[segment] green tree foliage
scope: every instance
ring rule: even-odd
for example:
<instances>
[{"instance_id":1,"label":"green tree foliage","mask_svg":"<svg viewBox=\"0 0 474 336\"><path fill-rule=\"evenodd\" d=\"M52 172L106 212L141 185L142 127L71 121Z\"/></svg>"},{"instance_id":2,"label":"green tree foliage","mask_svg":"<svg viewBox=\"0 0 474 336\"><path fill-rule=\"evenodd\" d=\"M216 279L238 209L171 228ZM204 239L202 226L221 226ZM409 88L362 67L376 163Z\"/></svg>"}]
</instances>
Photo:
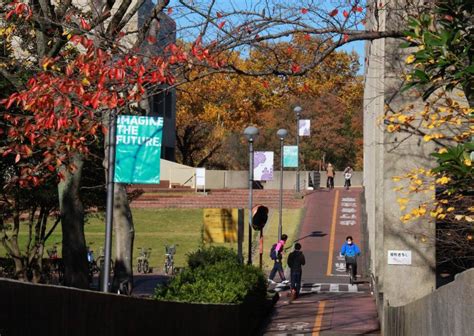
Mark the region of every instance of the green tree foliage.
<instances>
[{"instance_id":1,"label":"green tree foliage","mask_svg":"<svg viewBox=\"0 0 474 336\"><path fill-rule=\"evenodd\" d=\"M469 192L473 188L472 183L474 176L474 171L469 153L474 151L474 142L464 144L459 144L455 146L448 147L445 152L439 153L432 153L431 155L437 159L438 166L432 170L435 173L441 174L449 178L453 181L449 186L449 193L458 192L462 193L465 192Z\"/></svg>"},{"instance_id":2,"label":"green tree foliage","mask_svg":"<svg viewBox=\"0 0 474 336\"><path fill-rule=\"evenodd\" d=\"M474 103L474 18L473 11L474 5L473 1L457 0L443 0L436 2L434 10L409 19L408 29L406 35L409 42L404 44L404 47L416 47L417 51L410 55L407 62L415 64L412 74L412 80L406 88L417 86L424 88L423 98L426 99L436 90L443 87L450 91L457 87L462 87L471 107Z\"/></svg>"}]
</instances>

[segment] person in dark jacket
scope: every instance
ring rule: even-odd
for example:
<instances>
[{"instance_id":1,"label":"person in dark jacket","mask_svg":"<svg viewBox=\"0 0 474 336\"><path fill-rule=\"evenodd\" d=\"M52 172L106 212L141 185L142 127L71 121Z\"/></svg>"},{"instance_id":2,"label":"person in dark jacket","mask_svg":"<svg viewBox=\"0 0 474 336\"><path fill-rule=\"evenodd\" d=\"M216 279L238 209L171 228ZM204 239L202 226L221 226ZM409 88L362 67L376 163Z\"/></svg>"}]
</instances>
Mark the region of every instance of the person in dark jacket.
<instances>
[{"instance_id":1,"label":"person in dark jacket","mask_svg":"<svg viewBox=\"0 0 474 336\"><path fill-rule=\"evenodd\" d=\"M302 266L305 265L305 257L301 249L301 243L296 243L294 247L294 251L289 254L287 261L288 265L290 268L291 279L290 283L291 289L295 297L299 294L301 288L302 270Z\"/></svg>"}]
</instances>

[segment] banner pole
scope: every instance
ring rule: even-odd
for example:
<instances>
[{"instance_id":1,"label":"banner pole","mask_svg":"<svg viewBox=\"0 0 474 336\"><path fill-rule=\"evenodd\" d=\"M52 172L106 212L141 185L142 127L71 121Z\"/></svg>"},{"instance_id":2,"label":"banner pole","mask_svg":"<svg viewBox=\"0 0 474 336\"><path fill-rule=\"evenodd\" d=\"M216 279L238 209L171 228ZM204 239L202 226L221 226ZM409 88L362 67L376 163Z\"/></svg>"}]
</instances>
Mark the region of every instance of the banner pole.
<instances>
[{"instance_id":1,"label":"banner pole","mask_svg":"<svg viewBox=\"0 0 474 336\"><path fill-rule=\"evenodd\" d=\"M111 111L109 117L108 149L108 156L107 188L106 211L105 252L105 258L102 271L102 291L107 293L110 289L109 284L111 253L113 218L114 194L114 181L115 163L116 145L115 147L116 139L116 118L115 111Z\"/></svg>"}]
</instances>

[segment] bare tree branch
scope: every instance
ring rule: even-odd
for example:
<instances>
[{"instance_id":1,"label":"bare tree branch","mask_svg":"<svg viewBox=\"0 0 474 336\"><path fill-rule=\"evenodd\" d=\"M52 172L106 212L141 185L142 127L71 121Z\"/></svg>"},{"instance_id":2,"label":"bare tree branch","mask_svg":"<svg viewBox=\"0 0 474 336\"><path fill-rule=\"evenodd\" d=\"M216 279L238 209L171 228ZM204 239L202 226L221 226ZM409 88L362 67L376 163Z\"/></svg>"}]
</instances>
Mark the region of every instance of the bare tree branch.
<instances>
[{"instance_id":1,"label":"bare tree branch","mask_svg":"<svg viewBox=\"0 0 474 336\"><path fill-rule=\"evenodd\" d=\"M158 20L158 16L169 3L169 0L159 0L152 11L149 17L148 16L140 29L139 28L137 39L134 45L135 48L137 48L142 44L146 37L150 29L153 20Z\"/></svg>"}]
</instances>

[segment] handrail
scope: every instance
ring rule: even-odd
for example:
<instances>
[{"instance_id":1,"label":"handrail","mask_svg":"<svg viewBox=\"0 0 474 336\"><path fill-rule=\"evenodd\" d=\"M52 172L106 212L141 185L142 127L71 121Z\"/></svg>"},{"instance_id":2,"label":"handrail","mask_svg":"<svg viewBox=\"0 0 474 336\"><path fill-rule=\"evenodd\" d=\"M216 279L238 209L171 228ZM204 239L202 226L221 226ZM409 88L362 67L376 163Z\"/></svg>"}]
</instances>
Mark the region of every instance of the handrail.
<instances>
[{"instance_id":1,"label":"handrail","mask_svg":"<svg viewBox=\"0 0 474 336\"><path fill-rule=\"evenodd\" d=\"M300 180L299 186L300 188L299 187L300 192L302 190L306 190L307 187L306 182L307 182L305 178L304 178ZM294 185L295 189L296 190L297 190L296 186L296 182Z\"/></svg>"},{"instance_id":2,"label":"handrail","mask_svg":"<svg viewBox=\"0 0 474 336\"><path fill-rule=\"evenodd\" d=\"M183 183L182 184L183 186L190 181L196 176L194 174Z\"/></svg>"}]
</instances>

